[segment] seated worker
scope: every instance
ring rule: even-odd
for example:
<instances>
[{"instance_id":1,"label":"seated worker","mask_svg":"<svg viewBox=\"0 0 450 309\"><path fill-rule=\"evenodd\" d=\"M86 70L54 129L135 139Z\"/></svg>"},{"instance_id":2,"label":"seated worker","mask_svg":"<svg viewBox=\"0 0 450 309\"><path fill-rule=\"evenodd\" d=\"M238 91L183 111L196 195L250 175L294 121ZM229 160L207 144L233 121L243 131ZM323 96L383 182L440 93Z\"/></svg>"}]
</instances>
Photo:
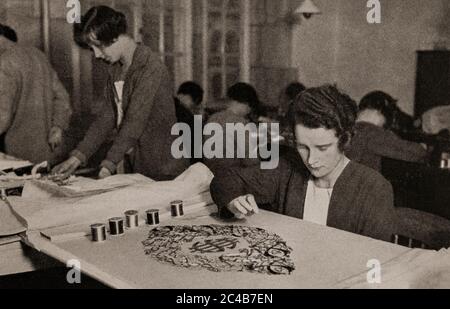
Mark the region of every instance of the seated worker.
<instances>
[{"instance_id":1,"label":"seated worker","mask_svg":"<svg viewBox=\"0 0 450 309\"><path fill-rule=\"evenodd\" d=\"M17 43L17 36L14 30L0 23L0 134L4 139L4 151L9 155L36 163L40 163L44 161L51 161L57 150L63 142L63 132L68 126L72 111L69 96L43 51L31 46L21 46Z\"/></svg>"},{"instance_id":2,"label":"seated worker","mask_svg":"<svg viewBox=\"0 0 450 309\"><path fill-rule=\"evenodd\" d=\"M391 106L384 100L379 100L370 94L362 99L359 106L359 110L355 132L352 142L346 153L349 158L355 161L381 172L381 162L383 157L410 162L420 162L426 159L427 155L426 148L420 144L404 140L390 130L394 117Z\"/></svg>"},{"instance_id":3,"label":"seated worker","mask_svg":"<svg viewBox=\"0 0 450 309\"><path fill-rule=\"evenodd\" d=\"M223 150L224 158L207 158L207 154L204 154L204 162L213 173L219 170L226 169L235 166L240 167L259 164L260 160L257 158L251 158L250 155L249 143L247 142L243 145L237 141L238 136L234 132L226 132L226 124L242 124L246 125L253 122L250 118L257 118L260 102L256 91L251 85L244 83L236 83L227 90L228 105L226 109L220 112L211 115L208 120L207 124L213 123L221 126L224 133L224 148ZM228 149L234 149L234 158L225 158ZM245 153L245 158L238 158L239 147L244 146L247 149L239 149ZM246 141L249 141L249 135L245 135Z\"/></svg>"},{"instance_id":4,"label":"seated worker","mask_svg":"<svg viewBox=\"0 0 450 309\"><path fill-rule=\"evenodd\" d=\"M394 99L392 96L385 92L381 91L373 91L365 96L360 103L367 102L362 105L378 102L375 104L384 105L386 110L388 110L391 118L390 121L389 130L393 131L396 134L401 137L409 132L416 130L415 123L415 119L411 116L402 111L398 106L398 100Z\"/></svg>"},{"instance_id":5,"label":"seated worker","mask_svg":"<svg viewBox=\"0 0 450 309\"><path fill-rule=\"evenodd\" d=\"M295 118L294 129L298 151L304 164L303 166L296 166L284 160L280 160L279 166L272 170L262 170L257 167L223 170L215 175L210 188L213 199L218 206L220 216L229 218L233 217L240 218L257 214L259 207L285 215L381 240L390 241L393 229L393 192L390 183L375 171L350 160L345 156L344 151L351 139L355 123L357 107L355 102L348 96L338 91L335 87L326 85L318 88L312 88L305 91L295 100Z\"/></svg>"},{"instance_id":6,"label":"seated worker","mask_svg":"<svg viewBox=\"0 0 450 309\"><path fill-rule=\"evenodd\" d=\"M203 101L204 92L201 86L194 82L189 81L182 83L178 89L176 100L176 106L177 118L178 122L182 122L187 123L193 115L203 115L202 103Z\"/></svg>"},{"instance_id":7,"label":"seated worker","mask_svg":"<svg viewBox=\"0 0 450 309\"><path fill-rule=\"evenodd\" d=\"M178 90L177 95L175 99L175 104L177 120L180 123L185 123L189 125L191 132L195 132L194 127L194 116L197 115L202 116L202 123L205 121L203 108L202 105L203 100L204 92L200 85L194 82L188 81L181 84ZM190 161L191 165L203 161L199 158L195 158L194 152L194 148L191 147ZM193 133L191 136L191 145L194 146L195 139ZM201 147L201 145L197 145L197 146Z\"/></svg>"},{"instance_id":8,"label":"seated worker","mask_svg":"<svg viewBox=\"0 0 450 309\"><path fill-rule=\"evenodd\" d=\"M175 108L172 95L173 89L169 73L157 54L144 45L139 45L127 33L127 22L124 14L106 6L98 6L91 8L82 18L80 23L74 23L74 35L76 42L83 47L91 49L96 58L107 62L110 66L102 112L91 125L84 138L72 152L70 158L53 169L53 173L67 177L73 173L91 157L111 135L116 130L111 147L101 165L99 177L104 178L115 173L118 165L128 154L132 153L131 168L133 173L139 173L157 181L172 180L184 171L187 166L187 161L175 159L171 152L172 143L176 138L170 134L172 127L176 122Z\"/></svg>"}]
</instances>

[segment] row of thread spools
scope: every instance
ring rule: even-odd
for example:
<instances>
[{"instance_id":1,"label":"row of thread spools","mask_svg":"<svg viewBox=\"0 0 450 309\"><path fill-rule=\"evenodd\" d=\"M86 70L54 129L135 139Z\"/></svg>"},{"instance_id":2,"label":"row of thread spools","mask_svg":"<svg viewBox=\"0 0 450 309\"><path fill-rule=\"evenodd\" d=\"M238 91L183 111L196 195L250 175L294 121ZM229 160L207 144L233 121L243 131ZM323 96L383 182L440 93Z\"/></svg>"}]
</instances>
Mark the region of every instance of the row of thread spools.
<instances>
[{"instance_id":1,"label":"row of thread spools","mask_svg":"<svg viewBox=\"0 0 450 309\"><path fill-rule=\"evenodd\" d=\"M125 234L125 227L128 229L136 229L139 225L139 212L135 210L129 210L124 213L124 217L115 217L108 220L109 224L109 234L113 236L119 236ZM107 236L107 231L106 224L102 223L92 224L91 227L92 242L102 242L106 240ZM146 221L147 225L152 226L158 225L160 222L159 209L153 209L146 211ZM172 217L179 217L184 215L183 206L183 201L174 201L170 203Z\"/></svg>"}]
</instances>

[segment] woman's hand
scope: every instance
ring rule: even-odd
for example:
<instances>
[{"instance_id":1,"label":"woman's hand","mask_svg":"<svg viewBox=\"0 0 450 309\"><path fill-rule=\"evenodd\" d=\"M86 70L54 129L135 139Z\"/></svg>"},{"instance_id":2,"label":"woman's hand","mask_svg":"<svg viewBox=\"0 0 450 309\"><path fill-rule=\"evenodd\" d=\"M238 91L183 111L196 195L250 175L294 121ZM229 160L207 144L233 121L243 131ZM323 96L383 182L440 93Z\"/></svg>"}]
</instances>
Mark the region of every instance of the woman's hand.
<instances>
[{"instance_id":1,"label":"woman's hand","mask_svg":"<svg viewBox=\"0 0 450 309\"><path fill-rule=\"evenodd\" d=\"M81 161L77 158L73 156L67 160L53 168L52 170L52 174L60 176L57 178L65 179L69 178L79 167L81 165Z\"/></svg>"},{"instance_id":2,"label":"woman's hand","mask_svg":"<svg viewBox=\"0 0 450 309\"><path fill-rule=\"evenodd\" d=\"M241 196L235 199L227 205L227 209L234 214L237 219L242 219L248 216L259 213L259 209L255 200L254 196L250 194L243 196Z\"/></svg>"}]
</instances>

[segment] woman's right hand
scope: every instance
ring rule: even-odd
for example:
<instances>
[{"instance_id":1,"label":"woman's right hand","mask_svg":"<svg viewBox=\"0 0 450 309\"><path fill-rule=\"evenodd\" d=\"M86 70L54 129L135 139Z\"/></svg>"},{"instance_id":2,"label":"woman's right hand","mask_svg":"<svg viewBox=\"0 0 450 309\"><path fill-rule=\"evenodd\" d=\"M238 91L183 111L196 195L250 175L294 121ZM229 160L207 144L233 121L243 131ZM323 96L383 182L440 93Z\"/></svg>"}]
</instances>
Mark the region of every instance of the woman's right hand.
<instances>
[{"instance_id":1,"label":"woman's right hand","mask_svg":"<svg viewBox=\"0 0 450 309\"><path fill-rule=\"evenodd\" d=\"M52 174L54 175L58 175L60 179L65 179L69 178L72 174L74 174L76 170L80 167L81 163L81 161L77 158L73 156L67 160L60 164L56 166L52 169Z\"/></svg>"},{"instance_id":2,"label":"woman's right hand","mask_svg":"<svg viewBox=\"0 0 450 309\"><path fill-rule=\"evenodd\" d=\"M250 194L242 196L241 196L237 198L232 201L227 205L227 209L234 214L234 216L238 219L242 219L246 217L247 216L251 216L259 213L259 209L255 200L254 196Z\"/></svg>"}]
</instances>

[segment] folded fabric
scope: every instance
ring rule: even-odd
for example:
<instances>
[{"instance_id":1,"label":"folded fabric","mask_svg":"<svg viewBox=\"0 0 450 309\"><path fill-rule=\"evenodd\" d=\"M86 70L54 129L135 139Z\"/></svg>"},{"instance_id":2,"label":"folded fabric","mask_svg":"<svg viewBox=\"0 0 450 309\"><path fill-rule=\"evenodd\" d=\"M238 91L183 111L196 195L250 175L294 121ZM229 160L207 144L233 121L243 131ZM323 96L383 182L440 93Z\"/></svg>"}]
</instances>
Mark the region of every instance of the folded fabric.
<instances>
[{"instance_id":1,"label":"folded fabric","mask_svg":"<svg viewBox=\"0 0 450 309\"><path fill-rule=\"evenodd\" d=\"M0 171L4 170L21 168L24 167L32 165L32 163L28 161L20 160L0 152Z\"/></svg>"},{"instance_id":2,"label":"folded fabric","mask_svg":"<svg viewBox=\"0 0 450 309\"><path fill-rule=\"evenodd\" d=\"M20 233L26 231L26 227L19 221L15 215L4 201L0 200L0 237L15 235Z\"/></svg>"},{"instance_id":3,"label":"folded fabric","mask_svg":"<svg viewBox=\"0 0 450 309\"><path fill-rule=\"evenodd\" d=\"M144 176L137 174L131 174L127 175L115 175L101 180L97 180L81 177L70 179L68 185L59 185L52 181L48 180L34 180L26 183L22 195L23 198L28 198L39 199L57 197L79 197L95 195L136 184L154 183L154 181Z\"/></svg>"},{"instance_id":4,"label":"folded fabric","mask_svg":"<svg viewBox=\"0 0 450 309\"><path fill-rule=\"evenodd\" d=\"M32 182L26 184L22 198L11 198L10 201L15 211L27 222L29 230L38 230L68 225L87 224L87 225L99 222L105 222L112 217L121 217L126 210L139 210L142 216L145 211L151 209L170 210L170 202L176 200L183 200L186 204L194 202L205 202L210 203L209 186L213 178L211 171L201 163L193 166L173 181L155 182L140 175L118 175L111 179L111 182L122 183L133 182L125 187L94 195L70 197L61 197L60 192L56 193ZM92 188L98 188L98 181L92 181ZM83 190L89 190L88 182L84 182Z\"/></svg>"}]
</instances>

